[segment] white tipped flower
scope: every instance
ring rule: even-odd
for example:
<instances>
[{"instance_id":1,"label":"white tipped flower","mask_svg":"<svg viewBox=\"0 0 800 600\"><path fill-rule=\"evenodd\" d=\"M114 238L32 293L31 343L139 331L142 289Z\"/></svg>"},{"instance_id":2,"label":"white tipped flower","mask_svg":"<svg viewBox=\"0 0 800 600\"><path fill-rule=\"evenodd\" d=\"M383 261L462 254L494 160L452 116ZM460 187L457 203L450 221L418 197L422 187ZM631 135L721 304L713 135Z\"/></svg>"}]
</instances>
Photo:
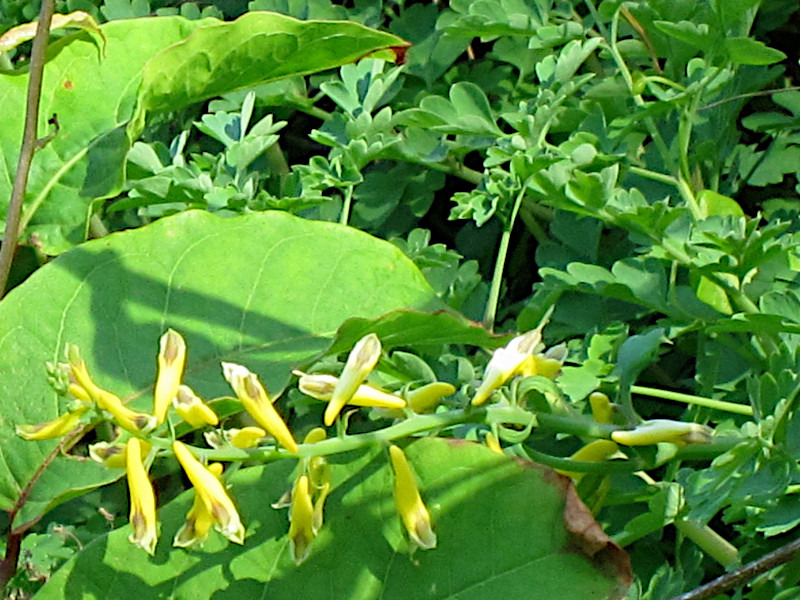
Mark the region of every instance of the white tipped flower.
<instances>
[{"instance_id":1,"label":"white tipped flower","mask_svg":"<svg viewBox=\"0 0 800 600\"><path fill-rule=\"evenodd\" d=\"M381 343L376 334L372 333L365 336L358 341L349 355L344 368L335 386L330 400L324 414L324 421L326 426L331 426L342 409L350 400L378 362L381 352Z\"/></svg>"},{"instance_id":2,"label":"white tipped flower","mask_svg":"<svg viewBox=\"0 0 800 600\"><path fill-rule=\"evenodd\" d=\"M172 401L173 404L180 417L187 423L193 427L201 427L205 425L216 426L219 421L217 416L212 409L197 396L192 389L184 385L180 385L176 394Z\"/></svg>"},{"instance_id":3,"label":"white tipped flower","mask_svg":"<svg viewBox=\"0 0 800 600\"><path fill-rule=\"evenodd\" d=\"M710 443L713 432L711 428L697 423L676 421L664 419L654 419L642 423L630 430L619 430L612 432L611 439L617 443L629 446L640 446L653 445L665 442L681 445L694 444L705 444Z\"/></svg>"},{"instance_id":4,"label":"white tipped flower","mask_svg":"<svg viewBox=\"0 0 800 600\"><path fill-rule=\"evenodd\" d=\"M347 402L348 405L367 407L373 407L403 409L406 405L405 400L368 384L361 384ZM297 388L304 394L318 400L330 402L339 379L333 375L321 374L308 375L299 371L292 372L300 377Z\"/></svg>"},{"instance_id":5,"label":"white tipped flower","mask_svg":"<svg viewBox=\"0 0 800 600\"><path fill-rule=\"evenodd\" d=\"M541 329L537 328L514 338L505 347L495 350L485 370L483 379L473 398L471 403L476 406L484 403L491 395L497 389L507 382L532 355L541 340Z\"/></svg>"}]
</instances>

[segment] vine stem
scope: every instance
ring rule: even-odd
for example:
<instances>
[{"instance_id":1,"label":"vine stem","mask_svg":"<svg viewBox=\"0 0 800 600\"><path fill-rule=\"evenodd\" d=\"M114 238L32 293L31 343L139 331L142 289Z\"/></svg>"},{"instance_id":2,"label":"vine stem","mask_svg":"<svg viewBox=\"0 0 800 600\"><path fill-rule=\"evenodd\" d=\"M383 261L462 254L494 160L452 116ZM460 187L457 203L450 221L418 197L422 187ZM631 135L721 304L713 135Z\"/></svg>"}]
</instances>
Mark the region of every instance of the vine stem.
<instances>
[{"instance_id":1,"label":"vine stem","mask_svg":"<svg viewBox=\"0 0 800 600\"><path fill-rule=\"evenodd\" d=\"M758 575L790 561L795 558L800 550L800 539L797 539L743 566L717 578L708 583L683 594L674 597L670 600L707 600L720 595L730 590L743 585Z\"/></svg>"},{"instance_id":2,"label":"vine stem","mask_svg":"<svg viewBox=\"0 0 800 600\"><path fill-rule=\"evenodd\" d=\"M0 299L4 295L11 267L16 250L19 237L20 216L32 160L39 143L37 132L39 109L45 57L55 0L42 0L37 28L33 43L30 61L25 123L19 158L8 208L0 255Z\"/></svg>"},{"instance_id":3,"label":"vine stem","mask_svg":"<svg viewBox=\"0 0 800 600\"><path fill-rule=\"evenodd\" d=\"M514 224L527 189L528 181L526 180L523 184L517 196L510 216L504 227L501 237L489 294L483 320L484 325L488 330L493 331L502 283L503 274L512 232Z\"/></svg>"}]
</instances>

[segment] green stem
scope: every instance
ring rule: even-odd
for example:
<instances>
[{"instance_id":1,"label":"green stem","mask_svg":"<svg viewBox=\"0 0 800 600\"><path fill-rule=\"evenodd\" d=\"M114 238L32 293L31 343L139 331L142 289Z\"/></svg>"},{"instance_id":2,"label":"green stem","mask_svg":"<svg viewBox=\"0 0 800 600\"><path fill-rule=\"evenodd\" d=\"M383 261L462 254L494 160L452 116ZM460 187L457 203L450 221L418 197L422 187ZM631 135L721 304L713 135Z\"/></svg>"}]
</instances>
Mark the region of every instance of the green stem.
<instances>
[{"instance_id":1,"label":"green stem","mask_svg":"<svg viewBox=\"0 0 800 600\"><path fill-rule=\"evenodd\" d=\"M660 173L643 168L634 166L627 167L629 172L646 178L679 188L679 181L673 176Z\"/></svg>"},{"instance_id":2,"label":"green stem","mask_svg":"<svg viewBox=\"0 0 800 600\"><path fill-rule=\"evenodd\" d=\"M342 210L340 218L340 223L344 225L348 224L352 200L354 189L354 185L348 185L344 191L344 197Z\"/></svg>"},{"instance_id":3,"label":"green stem","mask_svg":"<svg viewBox=\"0 0 800 600\"><path fill-rule=\"evenodd\" d=\"M21 146L10 199L6 215L6 220L0 252L0 299L4 294L20 234L20 216L34 153L38 147L37 131L43 72L51 22L54 9L54 0L42 0L35 37L33 41L29 70L25 121Z\"/></svg>"},{"instance_id":4,"label":"green stem","mask_svg":"<svg viewBox=\"0 0 800 600\"><path fill-rule=\"evenodd\" d=\"M633 385L630 390L635 394L700 406L706 407L727 412L749 416L753 416L753 411L752 406L724 401L693 395L643 386Z\"/></svg>"},{"instance_id":5,"label":"green stem","mask_svg":"<svg viewBox=\"0 0 800 600\"><path fill-rule=\"evenodd\" d=\"M484 325L489 331L493 330L500 294L505 263L507 256L510 239L514 224L526 192L527 184L527 180L523 184L517 196L511 213L504 227L501 237L489 294L483 320Z\"/></svg>"},{"instance_id":6,"label":"green stem","mask_svg":"<svg viewBox=\"0 0 800 600\"><path fill-rule=\"evenodd\" d=\"M674 520L675 526L685 537L689 539L726 569L740 565L740 559L738 549L707 525L702 525L696 522L681 518Z\"/></svg>"}]
</instances>

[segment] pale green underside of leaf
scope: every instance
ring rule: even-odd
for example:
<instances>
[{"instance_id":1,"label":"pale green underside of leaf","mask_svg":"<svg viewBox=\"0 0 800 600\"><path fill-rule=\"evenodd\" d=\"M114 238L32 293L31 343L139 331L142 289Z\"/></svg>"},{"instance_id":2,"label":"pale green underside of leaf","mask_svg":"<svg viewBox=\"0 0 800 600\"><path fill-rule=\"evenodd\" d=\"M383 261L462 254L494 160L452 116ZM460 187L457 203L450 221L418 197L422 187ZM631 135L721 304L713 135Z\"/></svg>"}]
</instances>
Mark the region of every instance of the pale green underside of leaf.
<instances>
[{"instance_id":1,"label":"pale green underside of leaf","mask_svg":"<svg viewBox=\"0 0 800 600\"><path fill-rule=\"evenodd\" d=\"M111 197L122 189L124 160L131 143L141 133L147 114L159 111L174 111L219 94L288 76L310 73L343 65L377 51L407 45L401 38L348 22L299 21L279 14L252 12L233 22L222 23L214 19L191 21L177 16L114 21L101 26L108 41L104 55L86 32L70 36L52 44L45 68L38 133L43 136L54 130L46 121L57 114L60 129L54 139L36 154L31 170L23 215L27 236L33 236L46 253L57 254L84 240L92 199ZM28 80L27 74L0 74L0 215L5 217L21 142Z\"/></svg>"},{"instance_id":2,"label":"pale green underside of leaf","mask_svg":"<svg viewBox=\"0 0 800 600\"><path fill-rule=\"evenodd\" d=\"M63 567L37 595L37 600L76 598L106 600L132 597L190 599L313 598L317 600L432 600L441 599L462 600L554 598L569 600L620 598L629 574L627 560L618 549L605 548L590 559L580 550L564 524L566 479L544 468L499 456L485 447L468 442L430 438L410 444L406 452L416 472L437 533L438 545L434 550L417 551L411 559L392 498L392 477L385 448L340 455L331 469L335 488L326 504L325 525L313 545L309 558L296 568L288 545L286 511L269 507L291 485L293 465L287 461L240 471L231 478L232 492L248 530L244 547L229 544L214 533L203 549L187 551L171 548L171 541L189 507L191 493L185 494L160 510L161 536L154 558L128 543L128 525L96 540Z\"/></svg>"},{"instance_id":3,"label":"pale green underside of leaf","mask_svg":"<svg viewBox=\"0 0 800 600\"><path fill-rule=\"evenodd\" d=\"M46 380L45 361L62 361L66 342L78 344L97 383L131 401L136 408L151 411L159 336L170 326L180 332L189 343L186 383L206 398L232 393L222 377L220 361L240 362L258 374L274 394L286 385L292 368L303 365L327 349L338 327L349 317L373 318L397 308L438 309L442 307L418 270L396 247L352 229L333 224L309 221L276 212L224 219L196 210L155 222L149 226L84 244L49 263L6 297L0 305L0 423L0 508L10 511L56 442L26 442L14 435L15 424L47 422L64 410ZM108 473L88 463L58 458L33 489L33 501L15 518L16 526L40 515L46 507L71 490L109 481Z\"/></svg>"}]
</instances>

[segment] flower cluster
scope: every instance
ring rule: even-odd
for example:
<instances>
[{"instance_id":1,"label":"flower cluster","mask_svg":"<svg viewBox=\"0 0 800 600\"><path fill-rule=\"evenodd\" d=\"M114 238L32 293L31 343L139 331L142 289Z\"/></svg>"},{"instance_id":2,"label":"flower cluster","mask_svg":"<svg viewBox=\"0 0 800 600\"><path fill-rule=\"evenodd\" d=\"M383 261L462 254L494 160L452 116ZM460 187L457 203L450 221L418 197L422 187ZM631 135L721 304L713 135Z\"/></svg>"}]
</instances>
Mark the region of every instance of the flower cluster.
<instances>
[{"instance_id":1,"label":"flower cluster","mask_svg":"<svg viewBox=\"0 0 800 600\"><path fill-rule=\"evenodd\" d=\"M213 408L183 382L188 347L180 334L170 328L160 339L152 413L133 411L119 397L94 383L76 345L66 345L67 362L56 368L67 384L62 387L71 399L68 412L47 423L17 426L18 435L31 441L63 437L83 425L107 420L116 426L117 438L89 445L89 457L111 468L125 468L130 498L131 542L153 555L159 535L155 490L149 476L149 467L159 455L173 455L194 489L194 501L172 543L176 547L189 547L206 541L212 527L233 543L244 544L245 528L223 481L223 465L219 463L204 464L202 451L175 439L175 419L170 420L170 409L191 428L215 427L203 433L211 448L255 448L273 440L294 456L301 449L258 376L240 364L222 362L222 372L248 416L257 424L240 428L217 428L220 421ZM421 412L432 410L442 397L454 394L456 387L444 382L433 382L396 396L366 382L381 357L381 342L375 334L369 334L356 343L339 375L297 373L300 391L308 396L328 403L323 415L326 426L335 423L345 405L375 407L386 412L387 416L402 417L406 411ZM313 541L323 525L323 507L332 489L326 457L313 455L300 459L298 474L284 501L273 506L288 506L290 519L289 538L295 561L299 564L309 555ZM391 446L390 454L395 476L395 495L399 514L414 546L433 549L436 542L429 515L423 503L412 470L399 447ZM312 445L326 440L326 430L319 426L304 436L303 445Z\"/></svg>"}]
</instances>

